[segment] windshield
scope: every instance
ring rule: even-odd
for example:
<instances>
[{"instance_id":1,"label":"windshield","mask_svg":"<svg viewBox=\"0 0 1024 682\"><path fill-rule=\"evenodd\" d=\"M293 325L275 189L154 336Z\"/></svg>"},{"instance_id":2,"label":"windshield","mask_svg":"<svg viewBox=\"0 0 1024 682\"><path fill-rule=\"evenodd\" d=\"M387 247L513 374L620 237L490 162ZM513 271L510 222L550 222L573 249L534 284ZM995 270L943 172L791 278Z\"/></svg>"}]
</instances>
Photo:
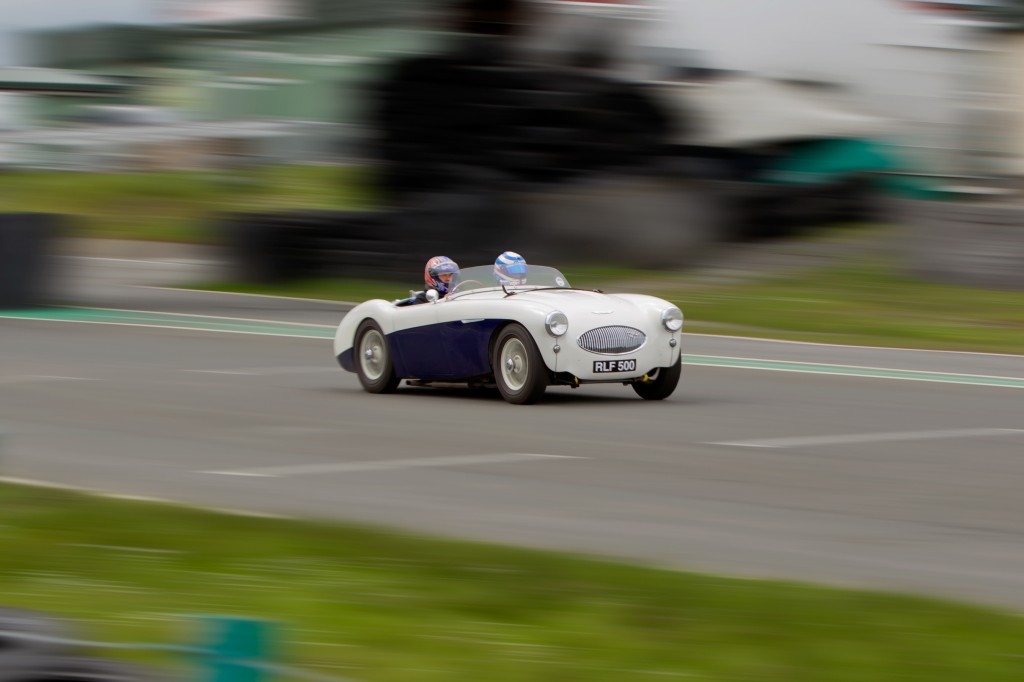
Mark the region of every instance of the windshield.
<instances>
[{"instance_id":1,"label":"windshield","mask_svg":"<svg viewBox=\"0 0 1024 682\"><path fill-rule=\"evenodd\" d=\"M500 289L502 285L495 273L493 265L463 268L455 275L449 287L449 297L457 297L473 291ZM526 274L522 279L510 283L505 281L505 289L510 292L541 288L566 288L570 286L564 275L557 269L545 266L528 265Z\"/></svg>"}]
</instances>

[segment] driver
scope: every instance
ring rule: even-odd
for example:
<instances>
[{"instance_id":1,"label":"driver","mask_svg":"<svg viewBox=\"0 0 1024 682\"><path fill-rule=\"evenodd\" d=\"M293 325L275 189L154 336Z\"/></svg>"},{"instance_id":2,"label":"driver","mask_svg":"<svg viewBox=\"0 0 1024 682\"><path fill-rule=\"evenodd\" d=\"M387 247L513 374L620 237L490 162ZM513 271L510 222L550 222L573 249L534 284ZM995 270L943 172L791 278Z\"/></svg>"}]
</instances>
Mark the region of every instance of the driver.
<instances>
[{"instance_id":1,"label":"driver","mask_svg":"<svg viewBox=\"0 0 1024 682\"><path fill-rule=\"evenodd\" d=\"M448 288L453 278L459 272L459 266L453 260L446 256L437 256L428 260L424 269L425 289L411 297L398 302L396 306L400 307L418 304L427 302L426 292L430 290L437 291L439 299L445 297L449 292Z\"/></svg>"},{"instance_id":2,"label":"driver","mask_svg":"<svg viewBox=\"0 0 1024 682\"><path fill-rule=\"evenodd\" d=\"M520 254L510 251L505 251L497 257L494 266L494 273L499 284L504 286L521 285L526 283L527 267L526 261Z\"/></svg>"}]
</instances>

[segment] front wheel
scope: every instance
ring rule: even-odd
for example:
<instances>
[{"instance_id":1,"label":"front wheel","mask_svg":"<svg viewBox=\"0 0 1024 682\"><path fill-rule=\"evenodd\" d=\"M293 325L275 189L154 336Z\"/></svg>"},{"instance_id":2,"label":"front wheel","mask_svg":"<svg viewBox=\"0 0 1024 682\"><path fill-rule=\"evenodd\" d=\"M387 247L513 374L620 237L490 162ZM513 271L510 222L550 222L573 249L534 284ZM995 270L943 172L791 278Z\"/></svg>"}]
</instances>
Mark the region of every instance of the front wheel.
<instances>
[{"instance_id":1,"label":"front wheel","mask_svg":"<svg viewBox=\"0 0 1024 682\"><path fill-rule=\"evenodd\" d=\"M530 404L536 402L544 393L548 384L547 370L540 354L529 332L519 324L510 324L499 333L492 355L492 367L497 388L504 400L512 404Z\"/></svg>"},{"instance_id":2,"label":"front wheel","mask_svg":"<svg viewBox=\"0 0 1024 682\"><path fill-rule=\"evenodd\" d=\"M354 347L356 371L360 381L365 390L371 393L391 393L396 389L400 382L394 371L393 363L387 341L379 326L371 320L366 320L358 328Z\"/></svg>"},{"instance_id":3,"label":"front wheel","mask_svg":"<svg viewBox=\"0 0 1024 682\"><path fill-rule=\"evenodd\" d=\"M633 389L642 398L646 400L662 400L671 395L677 387L681 373L681 364L677 362L671 366L659 368L654 378L646 382L637 381L632 384Z\"/></svg>"}]
</instances>

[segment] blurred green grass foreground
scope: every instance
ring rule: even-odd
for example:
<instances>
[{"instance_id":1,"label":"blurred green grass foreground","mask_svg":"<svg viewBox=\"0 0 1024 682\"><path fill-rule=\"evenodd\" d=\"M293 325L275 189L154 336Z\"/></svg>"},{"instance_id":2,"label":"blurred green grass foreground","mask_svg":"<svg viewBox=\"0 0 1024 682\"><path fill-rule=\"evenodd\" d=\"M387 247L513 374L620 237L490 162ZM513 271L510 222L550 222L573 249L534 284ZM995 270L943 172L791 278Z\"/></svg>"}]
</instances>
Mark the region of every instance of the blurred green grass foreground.
<instances>
[{"instance_id":1,"label":"blurred green grass foreground","mask_svg":"<svg viewBox=\"0 0 1024 682\"><path fill-rule=\"evenodd\" d=\"M1019 682L1024 671L1024 620L1016 615L928 599L770 581L737 579L655 569L539 551L433 539L333 524L219 514L163 504L102 498L58 490L0 484L0 592L4 605L38 609L73 620L78 637L95 641L179 644L187 641L189 618L197 613L271 618L281 627L280 662L307 670L365 682L617 682L641 680L872 682ZM173 667L166 654L129 652L135 660Z\"/></svg>"}]
</instances>

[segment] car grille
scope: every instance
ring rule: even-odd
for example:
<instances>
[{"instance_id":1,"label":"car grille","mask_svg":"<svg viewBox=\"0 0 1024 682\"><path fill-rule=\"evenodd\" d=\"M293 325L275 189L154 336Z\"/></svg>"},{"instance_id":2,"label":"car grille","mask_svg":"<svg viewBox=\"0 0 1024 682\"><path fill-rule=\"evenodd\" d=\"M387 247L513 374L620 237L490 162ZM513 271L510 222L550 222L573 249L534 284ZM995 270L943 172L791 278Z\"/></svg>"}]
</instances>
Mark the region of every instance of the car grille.
<instances>
[{"instance_id":1,"label":"car grille","mask_svg":"<svg viewBox=\"0 0 1024 682\"><path fill-rule=\"evenodd\" d=\"M629 353L642 347L646 340L646 335L640 330L625 326L608 326L590 330L581 335L578 340L579 346L585 350L595 353L612 355Z\"/></svg>"}]
</instances>

